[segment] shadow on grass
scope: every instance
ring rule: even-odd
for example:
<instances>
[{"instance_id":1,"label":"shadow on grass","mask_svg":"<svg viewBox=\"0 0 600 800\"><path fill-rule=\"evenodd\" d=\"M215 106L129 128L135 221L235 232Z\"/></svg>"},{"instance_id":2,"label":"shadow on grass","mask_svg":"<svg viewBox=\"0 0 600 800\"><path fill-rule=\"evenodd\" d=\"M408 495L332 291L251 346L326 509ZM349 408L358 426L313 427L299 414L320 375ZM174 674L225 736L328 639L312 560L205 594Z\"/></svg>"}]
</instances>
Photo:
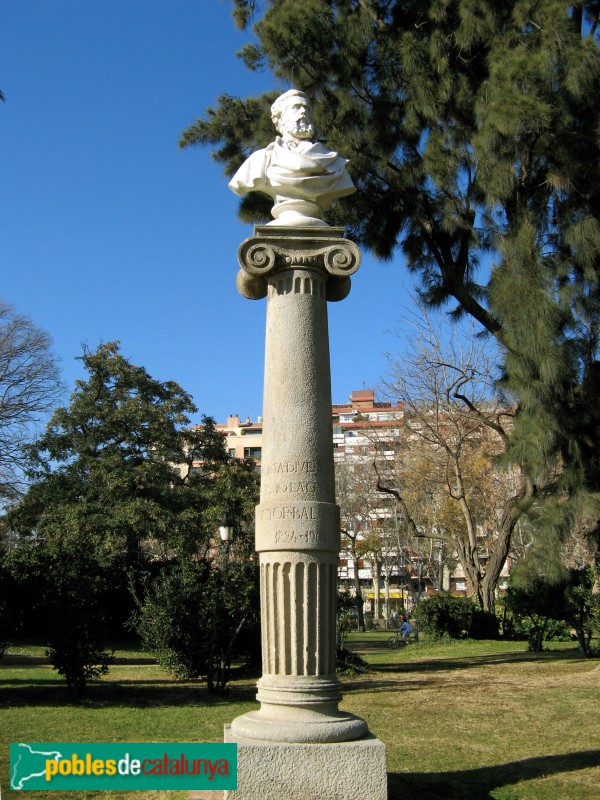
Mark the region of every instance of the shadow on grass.
<instances>
[{"instance_id":1,"label":"shadow on grass","mask_svg":"<svg viewBox=\"0 0 600 800\"><path fill-rule=\"evenodd\" d=\"M0 667L12 668L16 667L20 668L37 667L48 664L48 658L44 655L26 655L11 653L5 653L0 662Z\"/></svg>"},{"instance_id":2,"label":"shadow on grass","mask_svg":"<svg viewBox=\"0 0 600 800\"><path fill-rule=\"evenodd\" d=\"M36 668L49 665L49 660L47 656L43 655L36 655L13 653L5 653L0 663L0 667L25 669L28 668ZM147 666L158 665L157 659L149 656L115 656L111 664L114 666ZM106 650L110 653L110 647Z\"/></svg>"},{"instance_id":3,"label":"shadow on grass","mask_svg":"<svg viewBox=\"0 0 600 800\"><path fill-rule=\"evenodd\" d=\"M539 663L545 661L583 659L583 655L575 649L566 651L557 650L538 653L525 652L488 654L476 656L464 656L448 658L435 658L427 659L423 651L423 657L416 661L408 661L398 660L387 662L377 662L372 664L373 669L380 672L391 672L400 673L423 672L445 671L457 669L466 669L505 664L532 663Z\"/></svg>"},{"instance_id":4,"label":"shadow on grass","mask_svg":"<svg viewBox=\"0 0 600 800\"><path fill-rule=\"evenodd\" d=\"M600 750L591 750L555 755L542 756L504 764L470 770L436 773L390 773L388 777L389 792L388 796L389 800L496 800L501 796L507 799L517 797L507 788L503 794L495 793L496 799L492 792L520 782L562 773L566 773L600 766Z\"/></svg>"},{"instance_id":5,"label":"shadow on grass","mask_svg":"<svg viewBox=\"0 0 600 800\"><path fill-rule=\"evenodd\" d=\"M371 672L359 677L343 679L343 692L361 691L367 693L394 690L417 690L423 687L432 688L436 683L435 673L449 672L494 665L528 663L538 663L557 659L561 660L577 658L584 659L582 655L575 655L576 651L569 651L568 656L561 651L542 653L515 653L509 657L505 654L493 654L478 656L468 656L452 658L437 658L407 662L399 661L380 663L371 663ZM440 677L439 683L447 684L447 680Z\"/></svg>"},{"instance_id":6,"label":"shadow on grass","mask_svg":"<svg viewBox=\"0 0 600 800\"><path fill-rule=\"evenodd\" d=\"M383 691L396 691L400 690L405 691L418 690L427 687L431 687L431 681L427 680L416 680L404 681L400 679L391 679L379 678L368 674L359 679L344 678L343 683L343 693L358 691L365 693Z\"/></svg>"},{"instance_id":7,"label":"shadow on grass","mask_svg":"<svg viewBox=\"0 0 600 800\"><path fill-rule=\"evenodd\" d=\"M8 681L0 681L0 708L5 707L48 706L52 707L73 706L94 708L113 707L138 708L215 706L219 705L255 701L256 689L254 685L233 686L222 696L209 694L204 683L178 683L167 680L124 681L90 682L86 694L79 700L70 694L65 684L59 678L29 681L25 679L15 679Z\"/></svg>"}]
</instances>

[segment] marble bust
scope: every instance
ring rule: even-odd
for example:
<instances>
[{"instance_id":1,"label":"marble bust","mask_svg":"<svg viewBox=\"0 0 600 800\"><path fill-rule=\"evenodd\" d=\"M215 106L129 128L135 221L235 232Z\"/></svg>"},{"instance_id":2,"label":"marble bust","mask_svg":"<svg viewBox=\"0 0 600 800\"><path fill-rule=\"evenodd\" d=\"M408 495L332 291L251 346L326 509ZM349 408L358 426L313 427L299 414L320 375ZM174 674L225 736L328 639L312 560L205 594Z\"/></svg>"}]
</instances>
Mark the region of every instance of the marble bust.
<instances>
[{"instance_id":1,"label":"marble bust","mask_svg":"<svg viewBox=\"0 0 600 800\"><path fill-rule=\"evenodd\" d=\"M293 89L279 96L271 108L272 120L279 136L265 148L254 152L243 164L229 183L231 190L241 196L252 191L259 191L268 195L274 200L272 225L303 226L326 226L321 214L337 198L351 194L356 190L346 168L347 160L327 148L319 142L313 142L314 130L310 102L303 92Z\"/></svg>"}]
</instances>

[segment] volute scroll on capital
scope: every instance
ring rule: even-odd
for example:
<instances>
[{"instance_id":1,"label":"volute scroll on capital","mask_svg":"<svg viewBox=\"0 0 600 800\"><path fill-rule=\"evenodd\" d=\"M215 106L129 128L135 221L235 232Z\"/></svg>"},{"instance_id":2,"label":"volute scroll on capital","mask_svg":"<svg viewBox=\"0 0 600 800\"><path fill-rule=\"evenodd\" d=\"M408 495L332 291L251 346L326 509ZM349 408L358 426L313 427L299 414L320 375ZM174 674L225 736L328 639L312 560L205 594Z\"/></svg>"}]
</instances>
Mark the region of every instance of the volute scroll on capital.
<instances>
[{"instance_id":1,"label":"volute scroll on capital","mask_svg":"<svg viewBox=\"0 0 600 800\"><path fill-rule=\"evenodd\" d=\"M243 241L238 249L238 261L241 268L237 277L237 286L241 295L249 299L260 299L266 296L267 292L269 274L277 271L296 268L317 270L326 273L327 283L327 300L337 301L346 297L350 290L350 275L357 271L360 265L361 256L359 248L351 241L337 237L331 228L326 234L312 238L306 237L307 229L303 229L303 235L290 237L281 235L273 236L254 235Z\"/></svg>"}]
</instances>

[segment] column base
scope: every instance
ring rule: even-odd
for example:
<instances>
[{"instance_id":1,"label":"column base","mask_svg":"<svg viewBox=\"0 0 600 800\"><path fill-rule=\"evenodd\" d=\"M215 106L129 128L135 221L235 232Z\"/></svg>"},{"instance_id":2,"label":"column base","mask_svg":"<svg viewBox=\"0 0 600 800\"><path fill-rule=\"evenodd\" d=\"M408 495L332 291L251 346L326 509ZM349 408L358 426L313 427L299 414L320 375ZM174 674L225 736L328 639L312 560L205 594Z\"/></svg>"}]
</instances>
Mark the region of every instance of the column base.
<instances>
[{"instance_id":1,"label":"column base","mask_svg":"<svg viewBox=\"0 0 600 800\"><path fill-rule=\"evenodd\" d=\"M350 713L338 710L338 704L342 698L340 682L335 675L311 676L285 676L263 675L257 685L257 698L261 704L261 708L236 718L231 725L232 734L243 738L279 742L296 742L329 743L349 741L362 738L369 733L366 722Z\"/></svg>"},{"instance_id":2,"label":"column base","mask_svg":"<svg viewBox=\"0 0 600 800\"><path fill-rule=\"evenodd\" d=\"M371 735L358 741L329 744L289 743L247 740L234 734L230 726L225 726L225 742L233 742L238 744L238 790L223 793L226 800L330 800L387 800L387 780L385 747L383 743Z\"/></svg>"},{"instance_id":3,"label":"column base","mask_svg":"<svg viewBox=\"0 0 600 800\"><path fill-rule=\"evenodd\" d=\"M334 714L319 714L313 711L301 716L297 709L294 713L286 713L285 717L281 714L263 705L262 709L237 717L231 724L232 732L235 736L254 741L265 741L283 743L341 743L363 738L368 732L368 727L363 720L351 714L340 711Z\"/></svg>"}]
</instances>

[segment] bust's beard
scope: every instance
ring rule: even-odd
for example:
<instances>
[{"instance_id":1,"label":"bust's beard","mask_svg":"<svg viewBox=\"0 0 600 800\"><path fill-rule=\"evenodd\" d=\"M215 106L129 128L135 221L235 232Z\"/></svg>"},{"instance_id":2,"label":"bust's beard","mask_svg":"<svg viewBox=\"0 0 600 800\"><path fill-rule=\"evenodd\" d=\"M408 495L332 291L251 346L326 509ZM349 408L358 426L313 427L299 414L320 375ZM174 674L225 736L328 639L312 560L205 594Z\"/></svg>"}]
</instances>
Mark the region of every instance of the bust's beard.
<instances>
[{"instance_id":1,"label":"bust's beard","mask_svg":"<svg viewBox=\"0 0 600 800\"><path fill-rule=\"evenodd\" d=\"M303 140L311 139L314 134L314 129L313 124L302 121L298 121L288 127L286 132L295 138Z\"/></svg>"}]
</instances>

